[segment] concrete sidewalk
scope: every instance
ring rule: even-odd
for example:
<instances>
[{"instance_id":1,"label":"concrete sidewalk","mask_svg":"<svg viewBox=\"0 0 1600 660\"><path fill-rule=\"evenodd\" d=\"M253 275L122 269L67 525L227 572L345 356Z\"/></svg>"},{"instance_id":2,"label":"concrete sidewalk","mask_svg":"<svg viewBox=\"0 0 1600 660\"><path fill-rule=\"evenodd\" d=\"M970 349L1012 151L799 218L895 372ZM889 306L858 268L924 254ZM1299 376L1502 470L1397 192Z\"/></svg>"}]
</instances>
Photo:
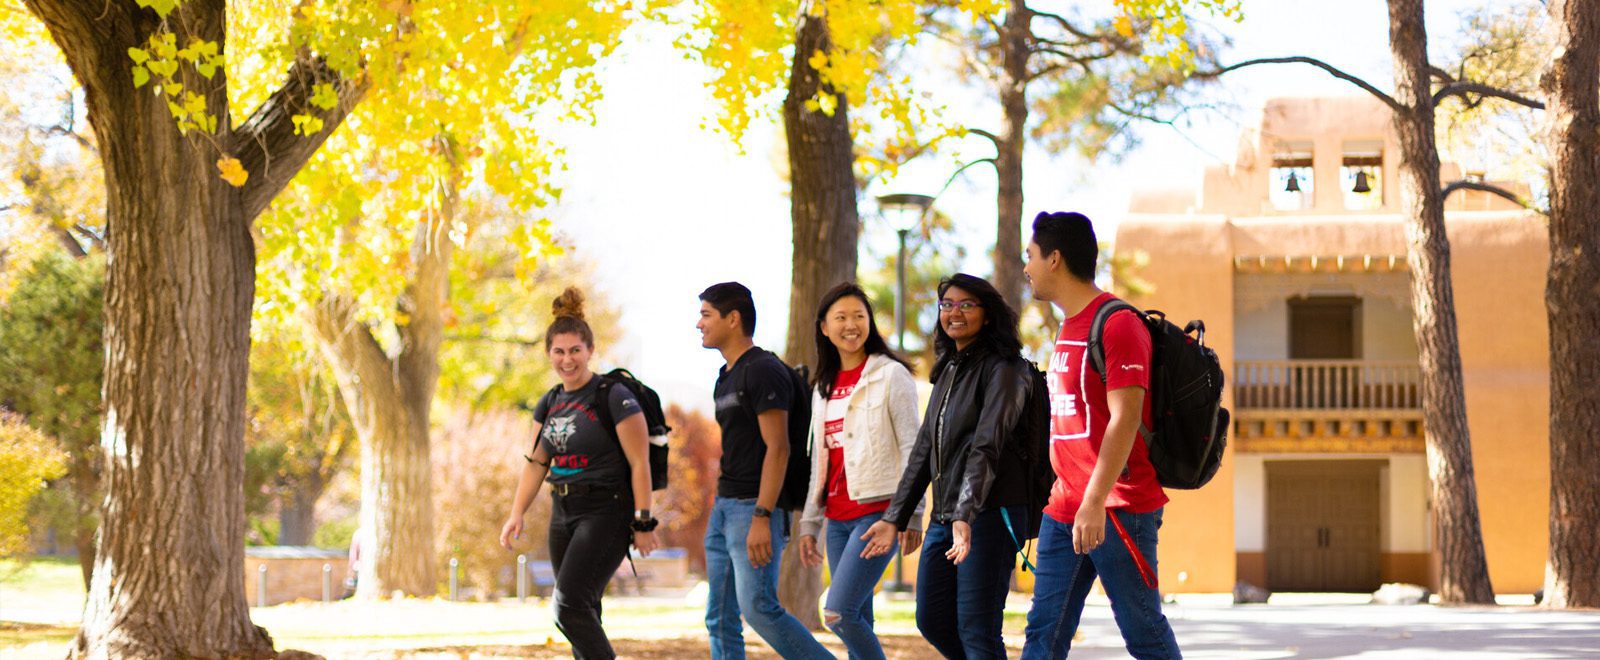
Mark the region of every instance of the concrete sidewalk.
<instances>
[{"instance_id":1,"label":"concrete sidewalk","mask_svg":"<svg viewBox=\"0 0 1600 660\"><path fill-rule=\"evenodd\" d=\"M1600 658L1600 611L1548 611L1525 607L1482 608L1354 604L1234 605L1223 602L1187 602L1182 599L1164 607L1186 658L1266 659L1271 658ZM1082 626L1083 640L1074 646L1072 658L1128 658L1108 606L1092 604L1086 608Z\"/></svg>"}]
</instances>

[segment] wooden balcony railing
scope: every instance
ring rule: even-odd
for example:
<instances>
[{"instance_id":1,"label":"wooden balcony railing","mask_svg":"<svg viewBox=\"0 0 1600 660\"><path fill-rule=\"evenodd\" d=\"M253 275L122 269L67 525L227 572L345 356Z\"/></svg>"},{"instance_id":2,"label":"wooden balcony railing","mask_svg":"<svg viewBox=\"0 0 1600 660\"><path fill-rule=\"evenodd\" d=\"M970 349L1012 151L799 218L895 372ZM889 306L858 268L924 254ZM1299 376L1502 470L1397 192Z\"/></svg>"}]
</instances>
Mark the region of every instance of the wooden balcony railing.
<instances>
[{"instance_id":1,"label":"wooden balcony railing","mask_svg":"<svg viewBox=\"0 0 1600 660\"><path fill-rule=\"evenodd\" d=\"M1410 362L1343 360L1236 361L1232 386L1235 406L1234 429L1238 452L1325 452L1348 453L1392 452L1421 453L1423 446L1420 366Z\"/></svg>"},{"instance_id":2,"label":"wooden balcony railing","mask_svg":"<svg viewBox=\"0 0 1600 660\"><path fill-rule=\"evenodd\" d=\"M1236 361L1233 388L1236 409L1244 410L1419 410L1421 406L1421 367L1413 362L1348 360L1252 360Z\"/></svg>"}]
</instances>

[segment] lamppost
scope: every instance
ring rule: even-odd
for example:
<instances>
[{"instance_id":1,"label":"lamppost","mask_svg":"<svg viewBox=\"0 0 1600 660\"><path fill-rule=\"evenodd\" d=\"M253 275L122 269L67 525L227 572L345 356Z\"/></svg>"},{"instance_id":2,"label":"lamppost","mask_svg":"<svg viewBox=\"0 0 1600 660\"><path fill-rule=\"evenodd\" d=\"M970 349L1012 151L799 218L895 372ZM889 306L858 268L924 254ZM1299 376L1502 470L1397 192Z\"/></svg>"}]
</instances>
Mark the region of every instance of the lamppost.
<instances>
[{"instance_id":1,"label":"lamppost","mask_svg":"<svg viewBox=\"0 0 1600 660\"><path fill-rule=\"evenodd\" d=\"M896 273L897 279L895 302L895 320L897 350L905 352L905 305L907 242L908 234L911 229L920 227L927 212L935 199L931 196L906 193L880 195L877 200L883 216L888 220L897 233L899 241L899 248Z\"/></svg>"},{"instance_id":2,"label":"lamppost","mask_svg":"<svg viewBox=\"0 0 1600 660\"><path fill-rule=\"evenodd\" d=\"M895 318L896 341L897 349L903 354L905 350L905 317L907 240L910 230L921 226L925 216L934 201L934 197L920 194L900 193L878 196L877 201L882 214L898 234L899 247L896 265ZM886 588L893 592L903 592L907 590L903 578L903 563L904 549L894 555L894 573L892 581Z\"/></svg>"}]
</instances>

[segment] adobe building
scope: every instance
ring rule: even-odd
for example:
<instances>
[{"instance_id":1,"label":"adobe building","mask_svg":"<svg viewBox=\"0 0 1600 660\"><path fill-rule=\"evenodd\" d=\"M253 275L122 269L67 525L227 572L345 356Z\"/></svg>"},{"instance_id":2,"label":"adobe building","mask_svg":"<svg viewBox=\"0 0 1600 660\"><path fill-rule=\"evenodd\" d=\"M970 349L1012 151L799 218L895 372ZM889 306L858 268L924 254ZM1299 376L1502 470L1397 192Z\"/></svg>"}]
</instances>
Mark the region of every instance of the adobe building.
<instances>
[{"instance_id":1,"label":"adobe building","mask_svg":"<svg viewBox=\"0 0 1600 660\"><path fill-rule=\"evenodd\" d=\"M1260 127L1242 137L1236 164L1207 168L1200 189L1136 194L1115 238L1118 252L1144 251L1150 262L1137 274L1155 287L1135 304L1166 311L1175 323L1200 318L1229 378L1224 402L1233 412L1229 453L1215 481L1197 492L1171 491L1158 555L1161 587L1168 592L1227 592L1240 580L1276 591L1369 591L1386 582L1409 582L1437 588L1438 558L1432 527L1421 409L1421 371L1413 331L1405 232L1397 186L1398 145L1386 106L1366 96L1268 101ZM1481 520L1491 580L1497 593L1531 593L1543 585L1548 519L1548 348L1543 293L1548 257L1546 220L1503 199L1481 192L1455 192L1447 201L1446 222L1452 250L1452 276ZM1445 182L1478 175L1446 163L1441 176ZM1526 186L1499 184L1527 195Z\"/></svg>"}]
</instances>

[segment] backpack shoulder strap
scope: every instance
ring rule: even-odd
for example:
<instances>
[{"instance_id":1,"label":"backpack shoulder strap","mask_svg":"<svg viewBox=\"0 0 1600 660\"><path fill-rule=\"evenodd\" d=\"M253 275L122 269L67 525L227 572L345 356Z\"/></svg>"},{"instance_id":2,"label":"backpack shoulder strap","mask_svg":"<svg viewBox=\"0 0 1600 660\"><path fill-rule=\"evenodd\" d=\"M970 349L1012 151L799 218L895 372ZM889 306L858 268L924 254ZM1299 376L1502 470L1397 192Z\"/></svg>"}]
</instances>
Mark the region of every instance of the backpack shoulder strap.
<instances>
[{"instance_id":1,"label":"backpack shoulder strap","mask_svg":"<svg viewBox=\"0 0 1600 660\"><path fill-rule=\"evenodd\" d=\"M1103 341L1105 327L1111 315L1122 310L1130 310L1136 313L1140 313L1139 309L1131 304L1119 298L1114 298L1100 306L1091 323L1090 332L1087 349L1092 366L1100 376L1103 384L1106 380L1104 348Z\"/></svg>"},{"instance_id":2,"label":"backpack shoulder strap","mask_svg":"<svg viewBox=\"0 0 1600 660\"><path fill-rule=\"evenodd\" d=\"M607 375L598 373L593 376L598 380L595 398L595 413L601 427L617 442L620 450L620 437L617 432L609 405L610 389L616 385L617 381Z\"/></svg>"}]
</instances>

